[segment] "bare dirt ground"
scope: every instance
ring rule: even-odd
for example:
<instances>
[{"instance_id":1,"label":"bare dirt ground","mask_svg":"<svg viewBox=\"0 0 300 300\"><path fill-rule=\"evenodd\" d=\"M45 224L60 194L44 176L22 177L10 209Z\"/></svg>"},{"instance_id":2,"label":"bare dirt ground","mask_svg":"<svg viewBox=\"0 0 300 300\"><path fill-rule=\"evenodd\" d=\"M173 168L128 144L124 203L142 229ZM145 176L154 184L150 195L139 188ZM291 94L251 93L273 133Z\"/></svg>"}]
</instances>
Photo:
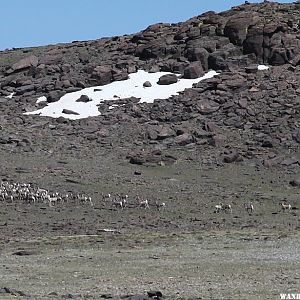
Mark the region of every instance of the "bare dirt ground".
<instances>
[{"instance_id":1,"label":"bare dirt ground","mask_svg":"<svg viewBox=\"0 0 300 300\"><path fill-rule=\"evenodd\" d=\"M92 196L94 205L67 203L50 207L43 203L27 204L18 202L1 204L0 221L0 286L22 292L26 296L21 296L17 293L0 293L0 299L12 299L28 297L34 299L60 299L70 297L77 299L99 299L101 295L110 294L115 298L130 294L144 293L150 290L159 290L169 299L278 299L281 292L298 292L300 283L299 264L299 212L296 208L289 212L281 212L279 203L285 197L295 208L299 207L299 190L289 186L289 181L297 175L297 169L262 168L250 163L204 165L196 160L197 154L191 153L190 157L175 153L180 158L174 166L142 166L132 165L121 155L95 148L88 152L72 153L54 152L39 154L1 151L1 178L18 182L27 182L59 192L82 192ZM129 207L121 211L100 196L102 192L109 193L123 192L129 195ZM221 201L233 205L233 213L214 213L214 206ZM135 199L138 194L150 200L150 210L139 208ZM255 210L251 216L243 210L243 203L252 200ZM165 211L157 211L152 204L157 200L166 202ZM103 231L111 228L115 233ZM142 175L133 175L138 170Z\"/></svg>"},{"instance_id":2,"label":"bare dirt ground","mask_svg":"<svg viewBox=\"0 0 300 300\"><path fill-rule=\"evenodd\" d=\"M99 299L102 294L122 295L145 292L149 290L159 290L171 299L177 298L186 299L279 299L279 293L298 290L299 286L299 234L286 235L282 232L256 232L252 230L243 231L196 231L189 233L175 233L171 235L158 233L128 234L113 235L104 233L92 236L62 236L50 238L44 237L30 240L18 239L4 246L0 258L2 268L0 282L30 295L35 299L45 299L60 298L69 294L78 299ZM11 254L21 248L32 251L31 256L16 256Z\"/></svg>"}]
</instances>

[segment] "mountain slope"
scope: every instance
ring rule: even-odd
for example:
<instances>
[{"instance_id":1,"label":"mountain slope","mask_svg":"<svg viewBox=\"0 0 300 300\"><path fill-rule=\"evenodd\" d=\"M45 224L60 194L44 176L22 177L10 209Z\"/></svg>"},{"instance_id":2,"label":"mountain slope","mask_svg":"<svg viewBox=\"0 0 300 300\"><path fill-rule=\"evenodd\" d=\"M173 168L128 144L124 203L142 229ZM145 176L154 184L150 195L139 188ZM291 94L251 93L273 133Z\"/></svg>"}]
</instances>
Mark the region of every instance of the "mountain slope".
<instances>
[{"instance_id":1,"label":"mountain slope","mask_svg":"<svg viewBox=\"0 0 300 300\"><path fill-rule=\"evenodd\" d=\"M290 151L297 150L300 137L298 126L300 82L299 77L300 45L299 32L300 13L299 4L282 4L267 2L260 4L245 4L219 14L208 12L184 22L176 24L155 24L138 33L119 37L105 38L99 40L32 48L8 50L0 53L0 103L2 112L1 123L8 132L3 131L3 145L10 144L9 134L9 123L18 126L22 125L23 138L31 141L32 127L36 122L48 122L55 125L56 131L62 135L77 136L76 128L81 127L83 135L79 139L88 140L92 143L107 138L118 145L121 137L130 145L137 143L151 152L156 149L180 148L199 149L214 159L221 159L227 162L254 159L269 166L278 163L298 165L298 158ZM24 112L43 107L43 103L36 104L37 97L46 96L48 102L56 101L65 93L77 91L87 87L106 84L116 80L126 80L129 74L140 69L153 72L160 71L174 72L190 77L194 73L200 75L211 69L219 71L220 75L199 83L176 96L150 104L138 103L133 99L123 100L123 105L110 110L107 102L99 107L102 115L82 121L72 121L62 118L55 120L33 116L23 116ZM271 65L270 70L260 71L256 68L258 63ZM52 136L52 130L45 126L45 134ZM139 147L128 146L130 154L133 147L138 153ZM287 161L285 152L294 158ZM6 97L14 93L11 99Z\"/></svg>"}]
</instances>

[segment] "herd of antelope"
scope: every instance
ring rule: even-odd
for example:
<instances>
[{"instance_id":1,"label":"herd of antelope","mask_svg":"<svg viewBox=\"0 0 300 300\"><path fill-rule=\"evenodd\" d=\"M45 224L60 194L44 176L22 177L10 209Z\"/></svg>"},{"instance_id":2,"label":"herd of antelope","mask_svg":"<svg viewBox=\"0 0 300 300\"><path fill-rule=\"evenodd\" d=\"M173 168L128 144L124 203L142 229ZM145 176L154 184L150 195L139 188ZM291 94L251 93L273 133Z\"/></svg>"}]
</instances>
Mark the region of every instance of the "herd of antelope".
<instances>
[{"instance_id":1,"label":"herd of antelope","mask_svg":"<svg viewBox=\"0 0 300 300\"><path fill-rule=\"evenodd\" d=\"M51 207L61 203L89 204L93 206L94 204L91 197L83 194L77 194L71 193L61 194L57 192L49 192L48 190L39 187L35 188L30 184L20 183L11 183L6 181L4 182L0 182L0 201L10 202L12 203L18 200L28 204L35 203L46 203ZM136 200L129 199L128 194L117 194L113 195L109 193L107 194L101 194L103 202L110 203L111 207L122 210L128 208L136 207L146 209L150 209L150 206L154 207L159 211L165 209L167 203L156 201L152 203L148 199L144 199L138 196L137 195ZM233 213L232 205L230 204L218 203L214 208L214 213L219 213L223 212L228 213ZM282 211L292 211L292 205L285 200L280 203ZM244 209L250 216L254 211L254 207L252 203L244 203Z\"/></svg>"},{"instance_id":2,"label":"herd of antelope","mask_svg":"<svg viewBox=\"0 0 300 300\"><path fill-rule=\"evenodd\" d=\"M51 192L46 189L38 187L34 188L31 184L21 183L11 183L6 181L4 182L0 182L0 201L5 202L9 202L13 203L19 201L29 204L38 203L47 203L50 207L60 203L65 203L73 201L79 204L86 203L93 205L92 198L83 194L76 194L70 193L62 194L58 192Z\"/></svg>"},{"instance_id":3,"label":"herd of antelope","mask_svg":"<svg viewBox=\"0 0 300 300\"><path fill-rule=\"evenodd\" d=\"M216 205L215 204L215 209L214 211L215 213L226 212L232 213L232 208L231 204L226 204L220 203ZM291 211L292 209L292 205L286 201L282 201L280 204L282 211ZM254 211L254 207L252 203L244 203L244 208L248 214L252 214Z\"/></svg>"},{"instance_id":4,"label":"herd of antelope","mask_svg":"<svg viewBox=\"0 0 300 300\"><path fill-rule=\"evenodd\" d=\"M150 209L150 203L148 199L143 199L139 196L136 197L136 201L134 201L129 203L128 201L129 197L127 194L117 194L113 197L112 194L107 194L102 196L102 198L106 200L110 200L113 207L117 208L122 210L129 207L138 207L146 209ZM155 206L158 211L163 210L164 210L166 206L166 202L161 202L155 201L153 205Z\"/></svg>"},{"instance_id":5,"label":"herd of antelope","mask_svg":"<svg viewBox=\"0 0 300 300\"><path fill-rule=\"evenodd\" d=\"M67 193L63 194L56 192L51 192L46 189L38 187L34 187L30 184L22 183L13 183L5 181L6 182L0 182L0 201L10 203L14 203L18 201L28 204L41 203L47 204L52 207L58 204L71 203L78 205L83 204L90 204L92 207L94 204L91 197L84 194ZM150 204L148 199L143 199L138 196L135 203L132 202L128 203L128 195L121 194L117 194L114 196L111 194L101 194L103 202L109 201L112 207L116 208L120 208L122 210L126 208L135 206L146 209L150 209ZM157 210L163 210L166 205L164 202L158 202L153 203Z\"/></svg>"}]
</instances>

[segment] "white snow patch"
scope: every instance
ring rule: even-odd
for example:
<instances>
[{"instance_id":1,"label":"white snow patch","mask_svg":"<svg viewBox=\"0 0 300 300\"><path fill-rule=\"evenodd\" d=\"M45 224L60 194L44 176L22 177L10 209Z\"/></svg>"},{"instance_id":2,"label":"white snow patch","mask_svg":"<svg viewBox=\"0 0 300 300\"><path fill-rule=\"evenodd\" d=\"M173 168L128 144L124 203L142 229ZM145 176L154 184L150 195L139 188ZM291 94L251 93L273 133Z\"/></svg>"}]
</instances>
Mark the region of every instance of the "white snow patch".
<instances>
[{"instance_id":1,"label":"white snow patch","mask_svg":"<svg viewBox=\"0 0 300 300\"><path fill-rule=\"evenodd\" d=\"M5 97L10 99L13 98L13 97L15 93L13 91L10 95L9 95Z\"/></svg>"},{"instance_id":2,"label":"white snow patch","mask_svg":"<svg viewBox=\"0 0 300 300\"><path fill-rule=\"evenodd\" d=\"M263 65L258 65L258 70L268 70L269 68L269 66Z\"/></svg>"},{"instance_id":3,"label":"white snow patch","mask_svg":"<svg viewBox=\"0 0 300 300\"><path fill-rule=\"evenodd\" d=\"M98 110L97 104L98 105L105 100L109 100L112 101L111 109L114 105L113 101L115 100L133 97L140 98L140 102L152 103L156 99L165 99L177 94L187 88L191 88L193 84L205 79L211 78L219 73L214 71L210 71L200 78L192 79L179 79L177 83L166 85L158 85L157 82L162 75L171 74L168 72L149 73L140 69L137 73L133 73L129 75L129 79L121 81L116 81L106 85L86 88L76 92L69 93L63 96L56 102L51 103L41 109L31 112L26 112L25 115L38 114L41 116L48 116L56 118L62 116L71 119L77 119L86 118L92 116L97 116L101 114ZM85 103L75 101L83 95L87 95L92 101ZM79 115L62 114L63 109L71 110L79 113ZM143 84L146 81L150 81L152 87L144 87ZM37 102L45 101L45 97L40 97Z\"/></svg>"},{"instance_id":4,"label":"white snow patch","mask_svg":"<svg viewBox=\"0 0 300 300\"><path fill-rule=\"evenodd\" d=\"M44 96L42 96L38 98L36 102L37 104L42 102L46 102L47 100L48 99Z\"/></svg>"}]
</instances>

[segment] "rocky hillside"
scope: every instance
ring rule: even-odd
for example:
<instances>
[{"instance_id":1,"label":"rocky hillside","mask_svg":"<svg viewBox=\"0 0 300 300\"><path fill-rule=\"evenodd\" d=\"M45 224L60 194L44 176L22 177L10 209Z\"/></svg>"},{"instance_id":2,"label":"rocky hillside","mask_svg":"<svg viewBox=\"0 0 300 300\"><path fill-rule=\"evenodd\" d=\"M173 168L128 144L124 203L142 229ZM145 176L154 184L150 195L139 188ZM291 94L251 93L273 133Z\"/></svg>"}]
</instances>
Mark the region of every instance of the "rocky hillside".
<instances>
[{"instance_id":1,"label":"rocky hillside","mask_svg":"<svg viewBox=\"0 0 300 300\"><path fill-rule=\"evenodd\" d=\"M45 135L71 136L81 143L120 143L127 142L130 162L142 164L148 161L156 161L155 154L162 155L165 149L201 150L205 158L226 162L254 160L267 166L279 164L295 166L300 164L297 154L300 138L299 119L300 95L300 4L281 4L270 2L259 4L249 4L246 0L245 4L221 13L208 12L184 22L175 24L155 24L136 34L83 42L75 41L70 44L61 44L35 48L13 49L0 52L0 83L1 135L0 142L4 147L14 145L31 145L37 142L34 130L36 125L43 129ZM33 110L44 104L36 104L37 97L46 96L48 102L57 101L62 95L87 87L107 84L113 81L127 79L129 74L139 69L153 72L166 71L182 74L186 78L199 77L210 69L219 71L220 75L197 84L192 88L166 100L157 100L152 104L136 103L136 99L124 99L125 104L110 111L105 103L101 107L102 115L84 120L71 121L63 118L54 119L36 116L23 116L24 112ZM259 71L256 64L265 64L271 67L265 71ZM174 161L167 155L165 161ZM8 97L13 92L13 99ZM79 127L82 134L78 134Z\"/></svg>"}]
</instances>

